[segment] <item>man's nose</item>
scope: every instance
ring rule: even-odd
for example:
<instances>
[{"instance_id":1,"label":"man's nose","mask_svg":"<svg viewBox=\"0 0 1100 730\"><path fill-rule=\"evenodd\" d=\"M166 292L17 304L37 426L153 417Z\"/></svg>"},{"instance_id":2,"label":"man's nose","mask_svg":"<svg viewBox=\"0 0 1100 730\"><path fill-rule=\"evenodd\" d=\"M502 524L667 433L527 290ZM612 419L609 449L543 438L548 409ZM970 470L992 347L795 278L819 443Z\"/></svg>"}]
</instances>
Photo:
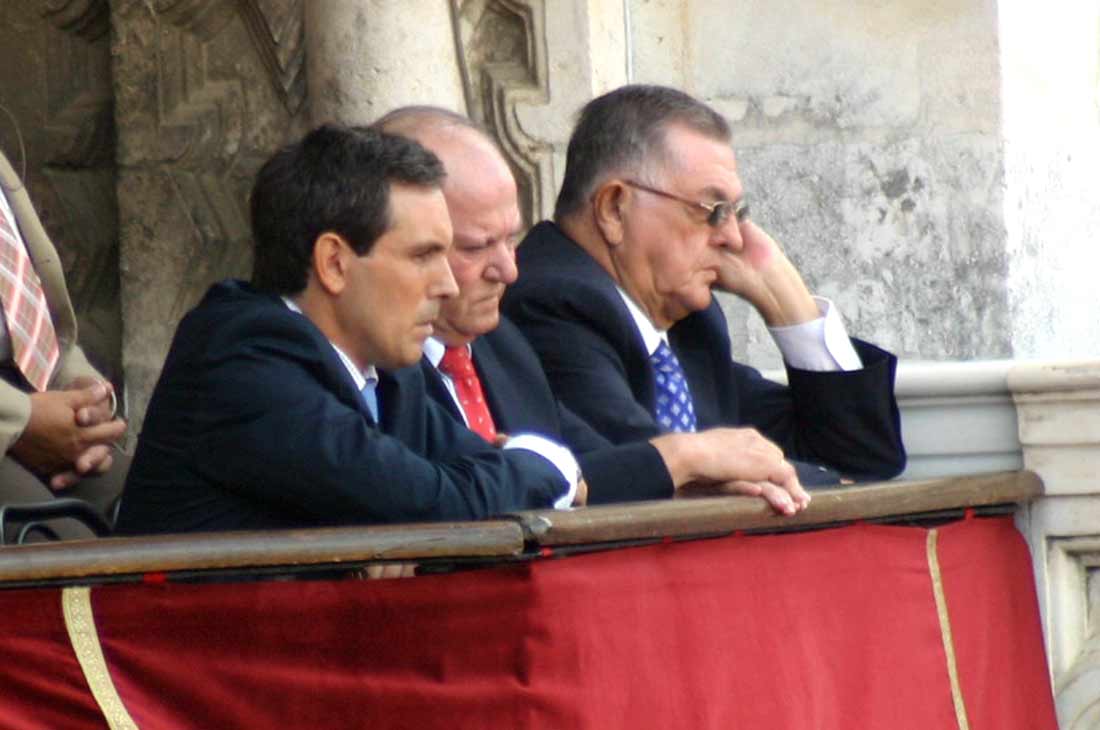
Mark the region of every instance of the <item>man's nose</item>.
<instances>
[{"instance_id":1,"label":"man's nose","mask_svg":"<svg viewBox=\"0 0 1100 730\"><path fill-rule=\"evenodd\" d=\"M734 214L732 215L719 226L713 229L712 238L712 245L729 251L733 253L738 253L742 251L744 244L741 232L741 223Z\"/></svg>"},{"instance_id":2,"label":"man's nose","mask_svg":"<svg viewBox=\"0 0 1100 730\"><path fill-rule=\"evenodd\" d=\"M516 264L515 249L510 241L503 241L496 244L492 260L486 270L486 278L491 281L495 281L510 285L518 278L518 269Z\"/></svg>"},{"instance_id":3,"label":"man's nose","mask_svg":"<svg viewBox=\"0 0 1100 730\"><path fill-rule=\"evenodd\" d=\"M445 257L440 257L440 265L435 273L430 294L433 298L449 298L457 296L459 292L458 286L449 263Z\"/></svg>"}]
</instances>

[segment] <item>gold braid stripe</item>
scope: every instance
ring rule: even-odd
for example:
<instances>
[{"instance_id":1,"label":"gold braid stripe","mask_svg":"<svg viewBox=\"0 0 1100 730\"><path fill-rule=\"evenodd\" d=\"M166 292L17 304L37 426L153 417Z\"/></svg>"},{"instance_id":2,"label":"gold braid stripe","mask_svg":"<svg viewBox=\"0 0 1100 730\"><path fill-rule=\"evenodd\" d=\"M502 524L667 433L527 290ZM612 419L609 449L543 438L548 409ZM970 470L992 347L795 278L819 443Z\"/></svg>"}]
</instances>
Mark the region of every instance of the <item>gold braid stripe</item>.
<instances>
[{"instance_id":1,"label":"gold braid stripe","mask_svg":"<svg viewBox=\"0 0 1100 730\"><path fill-rule=\"evenodd\" d=\"M959 730L969 730L969 724L964 700L959 679L952 633L937 551L938 530L930 529L926 541L926 550L939 622L956 717Z\"/></svg>"},{"instance_id":2,"label":"gold braid stripe","mask_svg":"<svg viewBox=\"0 0 1100 730\"><path fill-rule=\"evenodd\" d=\"M139 730L137 726L125 707L111 678L95 626L89 587L69 587L62 590L62 610L70 641L90 689L104 716L110 730Z\"/></svg>"}]
</instances>

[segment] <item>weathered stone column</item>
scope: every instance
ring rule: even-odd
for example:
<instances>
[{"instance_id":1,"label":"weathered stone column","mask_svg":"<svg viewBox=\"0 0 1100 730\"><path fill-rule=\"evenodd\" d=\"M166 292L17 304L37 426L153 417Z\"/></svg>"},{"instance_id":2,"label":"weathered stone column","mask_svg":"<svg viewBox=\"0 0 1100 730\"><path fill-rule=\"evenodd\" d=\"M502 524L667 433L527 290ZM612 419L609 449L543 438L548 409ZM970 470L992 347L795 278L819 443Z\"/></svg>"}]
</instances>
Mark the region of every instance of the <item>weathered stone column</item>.
<instances>
[{"instance_id":1,"label":"weathered stone column","mask_svg":"<svg viewBox=\"0 0 1100 730\"><path fill-rule=\"evenodd\" d=\"M497 137L515 173L526 218L533 222L551 215L563 171L566 146L577 110L593 97L629 81L629 65L625 5L621 0L450 0L455 5L463 76L471 117L484 123Z\"/></svg>"},{"instance_id":2,"label":"weathered stone column","mask_svg":"<svg viewBox=\"0 0 1100 730\"><path fill-rule=\"evenodd\" d=\"M307 77L312 101L311 117L314 122L368 123L395 107L414 103L436 105L462 112L466 109L449 0L405 0L399 3L388 0L326 0L305 3Z\"/></svg>"},{"instance_id":3,"label":"weathered stone column","mask_svg":"<svg viewBox=\"0 0 1100 730\"><path fill-rule=\"evenodd\" d=\"M131 427L137 432L178 322L214 281L230 276L248 277L251 269L251 248L246 201L254 174L267 156L295 133L305 100L301 0L273 3L256 0L119 0L110 3L111 53L118 146L117 156L121 303L123 327L122 354Z\"/></svg>"},{"instance_id":4,"label":"weathered stone column","mask_svg":"<svg viewBox=\"0 0 1100 730\"><path fill-rule=\"evenodd\" d=\"M1036 471L1044 481L1044 495L1017 518L1031 548L1060 725L1065 730L1084 730L1097 727L1100 720L1100 360L1069 362L1020 363L1006 377L1016 403L1025 467Z\"/></svg>"}]
</instances>

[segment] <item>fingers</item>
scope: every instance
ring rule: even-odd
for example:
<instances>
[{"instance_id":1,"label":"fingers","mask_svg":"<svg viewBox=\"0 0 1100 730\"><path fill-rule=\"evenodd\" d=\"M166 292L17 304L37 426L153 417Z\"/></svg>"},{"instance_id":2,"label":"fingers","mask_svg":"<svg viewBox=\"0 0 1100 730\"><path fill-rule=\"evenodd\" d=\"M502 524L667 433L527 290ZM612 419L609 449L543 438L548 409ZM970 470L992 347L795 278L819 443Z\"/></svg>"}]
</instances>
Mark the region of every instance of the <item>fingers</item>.
<instances>
[{"instance_id":1,"label":"fingers","mask_svg":"<svg viewBox=\"0 0 1100 730\"><path fill-rule=\"evenodd\" d=\"M101 403L110 404L110 392L107 384L101 381L96 381L88 385L65 391L69 396L69 404L76 411L88 407L94 407ZM88 381L83 379L82 384Z\"/></svg>"},{"instance_id":2,"label":"fingers","mask_svg":"<svg viewBox=\"0 0 1100 730\"><path fill-rule=\"evenodd\" d=\"M700 484L690 485L677 491L676 496L685 497L736 495L751 497L761 497L779 514L790 516L794 515L808 507L812 497L802 488L796 477L783 484L778 484L768 481L757 481L737 480L716 484Z\"/></svg>"},{"instance_id":3,"label":"fingers","mask_svg":"<svg viewBox=\"0 0 1100 730\"><path fill-rule=\"evenodd\" d=\"M75 470L68 470L52 476L49 482L49 487L55 491L61 491L76 485L80 481L81 477Z\"/></svg>"},{"instance_id":4,"label":"fingers","mask_svg":"<svg viewBox=\"0 0 1100 730\"><path fill-rule=\"evenodd\" d=\"M370 580L377 579L404 578L414 577L417 564L413 563L387 563L383 564L370 564L360 571L360 576Z\"/></svg>"},{"instance_id":5,"label":"fingers","mask_svg":"<svg viewBox=\"0 0 1100 730\"><path fill-rule=\"evenodd\" d=\"M692 461L696 470L695 479L719 482L744 481L748 482L769 481L778 484L785 484L796 475L794 469L785 459L782 450L774 443L752 428L716 428L694 435L695 439L701 439L703 444L702 453Z\"/></svg>"},{"instance_id":6,"label":"fingers","mask_svg":"<svg viewBox=\"0 0 1100 730\"><path fill-rule=\"evenodd\" d=\"M108 470L113 462L110 445L98 444L87 449L78 456L74 463L75 471L81 475L99 474L104 473Z\"/></svg>"},{"instance_id":7,"label":"fingers","mask_svg":"<svg viewBox=\"0 0 1100 730\"><path fill-rule=\"evenodd\" d=\"M110 420L112 416L112 410L109 399L94 406L87 406L79 408L76 412L76 421L79 426L90 426L105 422Z\"/></svg>"},{"instance_id":8,"label":"fingers","mask_svg":"<svg viewBox=\"0 0 1100 730\"><path fill-rule=\"evenodd\" d=\"M85 450L74 461L73 468L54 474L49 481L50 488L55 491L60 491L76 485L83 477L93 475L102 474L108 471L113 463L111 447L103 444L97 444Z\"/></svg>"},{"instance_id":9,"label":"fingers","mask_svg":"<svg viewBox=\"0 0 1100 730\"><path fill-rule=\"evenodd\" d=\"M804 509L809 506L812 498L796 478L793 485L788 485L787 490L793 500L800 510Z\"/></svg>"},{"instance_id":10,"label":"fingers","mask_svg":"<svg viewBox=\"0 0 1100 730\"><path fill-rule=\"evenodd\" d=\"M577 489L574 497L573 506L582 506L587 503L588 491L588 487L586 482L583 478L578 481Z\"/></svg>"},{"instance_id":11,"label":"fingers","mask_svg":"<svg viewBox=\"0 0 1100 730\"><path fill-rule=\"evenodd\" d=\"M790 493L782 487L771 483L765 483L761 485L762 491L761 495L771 506L778 513L789 516L793 515L800 511L801 507L796 505Z\"/></svg>"},{"instance_id":12,"label":"fingers","mask_svg":"<svg viewBox=\"0 0 1100 730\"><path fill-rule=\"evenodd\" d=\"M125 434L126 428L126 422L120 419L114 419L114 420L83 428L80 437L85 443L92 444L112 444L118 441Z\"/></svg>"}]
</instances>

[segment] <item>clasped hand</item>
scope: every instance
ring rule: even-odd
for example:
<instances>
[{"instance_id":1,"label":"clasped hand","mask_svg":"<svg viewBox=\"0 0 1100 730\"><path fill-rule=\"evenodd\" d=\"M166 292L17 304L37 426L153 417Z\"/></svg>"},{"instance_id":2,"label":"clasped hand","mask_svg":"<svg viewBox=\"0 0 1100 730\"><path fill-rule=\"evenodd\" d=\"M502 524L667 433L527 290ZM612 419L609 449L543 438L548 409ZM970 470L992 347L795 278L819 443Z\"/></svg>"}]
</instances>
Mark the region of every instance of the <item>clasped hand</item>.
<instances>
[{"instance_id":1,"label":"clasped hand","mask_svg":"<svg viewBox=\"0 0 1100 730\"><path fill-rule=\"evenodd\" d=\"M122 419L113 417L113 396L110 384L90 378L76 378L67 389L30 394L31 414L24 432L11 448L12 455L27 468L48 478L50 487L58 491L76 484L82 477L107 472L113 461L110 449L125 434L126 424Z\"/></svg>"},{"instance_id":2,"label":"clasped hand","mask_svg":"<svg viewBox=\"0 0 1100 730\"><path fill-rule=\"evenodd\" d=\"M729 494L761 497L777 512L789 516L798 513L809 505L811 498L799 482L795 469L785 458L779 447L752 428L715 428L690 435L700 449L694 461L695 478L675 493L677 497Z\"/></svg>"}]
</instances>

